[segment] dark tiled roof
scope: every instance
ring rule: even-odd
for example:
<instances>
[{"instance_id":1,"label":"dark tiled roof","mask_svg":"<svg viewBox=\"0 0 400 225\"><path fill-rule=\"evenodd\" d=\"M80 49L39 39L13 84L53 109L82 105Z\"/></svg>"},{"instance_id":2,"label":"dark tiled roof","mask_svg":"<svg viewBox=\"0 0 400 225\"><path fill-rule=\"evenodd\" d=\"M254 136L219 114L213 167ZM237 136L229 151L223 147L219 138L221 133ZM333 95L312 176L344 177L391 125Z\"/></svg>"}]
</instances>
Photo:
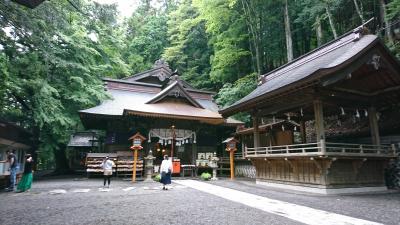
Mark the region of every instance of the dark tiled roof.
<instances>
[{"instance_id":1,"label":"dark tiled roof","mask_svg":"<svg viewBox=\"0 0 400 225\"><path fill-rule=\"evenodd\" d=\"M338 67L353 58L358 54L366 50L375 43L377 42L378 37L374 35L364 35L360 36L360 33L351 32L311 52L264 75L265 82L248 95L238 101L230 106L223 109L220 112L225 115L230 115L236 112L236 111L257 98L265 95L277 93L284 88L290 85L293 87L307 79L311 79L320 71L333 68Z\"/></svg>"}]
</instances>

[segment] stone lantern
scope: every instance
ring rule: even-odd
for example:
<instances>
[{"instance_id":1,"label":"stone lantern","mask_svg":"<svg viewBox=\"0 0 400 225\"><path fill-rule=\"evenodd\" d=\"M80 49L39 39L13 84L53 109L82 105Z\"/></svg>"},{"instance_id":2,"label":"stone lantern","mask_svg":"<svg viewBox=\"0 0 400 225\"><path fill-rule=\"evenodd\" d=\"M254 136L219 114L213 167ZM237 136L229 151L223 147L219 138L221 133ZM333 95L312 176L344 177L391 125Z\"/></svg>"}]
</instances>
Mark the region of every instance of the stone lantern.
<instances>
[{"instance_id":1,"label":"stone lantern","mask_svg":"<svg viewBox=\"0 0 400 225\"><path fill-rule=\"evenodd\" d=\"M152 182L152 176L154 168L153 166L153 162L155 158L154 156L153 158L152 152L150 149L148 155L144 158L145 160L145 171L146 175L145 182Z\"/></svg>"},{"instance_id":2,"label":"stone lantern","mask_svg":"<svg viewBox=\"0 0 400 225\"><path fill-rule=\"evenodd\" d=\"M217 157L215 151L212 158L211 158L209 166L212 168L213 172L213 178L212 176L211 180L218 180L217 175L218 162L217 164L218 160L219 162L219 158Z\"/></svg>"}]
</instances>

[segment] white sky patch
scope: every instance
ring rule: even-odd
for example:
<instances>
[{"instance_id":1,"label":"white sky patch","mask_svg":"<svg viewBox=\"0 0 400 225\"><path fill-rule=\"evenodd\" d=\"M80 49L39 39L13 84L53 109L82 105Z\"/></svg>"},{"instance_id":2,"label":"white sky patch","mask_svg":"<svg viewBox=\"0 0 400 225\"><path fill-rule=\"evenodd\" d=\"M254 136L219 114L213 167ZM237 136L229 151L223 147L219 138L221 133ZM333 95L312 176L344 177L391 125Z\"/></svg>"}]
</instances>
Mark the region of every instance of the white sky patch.
<instances>
[{"instance_id":1,"label":"white sky patch","mask_svg":"<svg viewBox=\"0 0 400 225\"><path fill-rule=\"evenodd\" d=\"M2 30L5 32L6 36L7 36L12 39L15 40L15 35L13 34L14 32L14 28L10 26L5 26L7 27L3 27Z\"/></svg>"},{"instance_id":2,"label":"white sky patch","mask_svg":"<svg viewBox=\"0 0 400 225\"><path fill-rule=\"evenodd\" d=\"M193 180L176 180L173 182L201 191L226 199L235 202L239 203L273 214L288 218L305 224L314 225L383 225L383 224L365 220L343 215L299 205L282 201L272 199L228 188L221 187Z\"/></svg>"},{"instance_id":3,"label":"white sky patch","mask_svg":"<svg viewBox=\"0 0 400 225\"><path fill-rule=\"evenodd\" d=\"M89 39L90 39L94 42L97 42L98 41L98 37L96 33L92 32L93 33L90 33L87 35Z\"/></svg>"},{"instance_id":4,"label":"white sky patch","mask_svg":"<svg viewBox=\"0 0 400 225\"><path fill-rule=\"evenodd\" d=\"M95 2L102 4L112 4L116 3L118 6L118 11L120 12L120 16L125 17L130 17L134 11L135 11L138 6L140 2L140 0L92 0Z\"/></svg>"}]
</instances>

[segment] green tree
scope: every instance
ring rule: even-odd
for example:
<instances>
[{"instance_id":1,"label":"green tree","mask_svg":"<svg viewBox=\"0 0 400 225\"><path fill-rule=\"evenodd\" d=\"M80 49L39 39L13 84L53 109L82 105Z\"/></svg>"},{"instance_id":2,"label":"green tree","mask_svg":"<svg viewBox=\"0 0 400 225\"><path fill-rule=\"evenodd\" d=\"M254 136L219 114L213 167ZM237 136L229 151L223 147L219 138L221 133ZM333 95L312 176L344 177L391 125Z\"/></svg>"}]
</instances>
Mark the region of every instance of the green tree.
<instances>
[{"instance_id":1,"label":"green tree","mask_svg":"<svg viewBox=\"0 0 400 225\"><path fill-rule=\"evenodd\" d=\"M159 10L151 6L148 1L144 1L126 22L126 41L127 45L123 55L124 59L129 65L132 74L138 73L151 68L155 61L160 58L164 50L168 45L167 30L167 15L165 10Z\"/></svg>"},{"instance_id":2,"label":"green tree","mask_svg":"<svg viewBox=\"0 0 400 225\"><path fill-rule=\"evenodd\" d=\"M209 62L212 51L211 47L208 45L209 37L205 31L205 26L204 21L200 19L198 10L192 6L192 0L185 0L177 9L169 14L168 21L168 33L170 46L165 49L163 56L170 64L172 68L176 69L182 74L182 78L190 82L195 88L215 90L215 84L210 79L210 66Z\"/></svg>"},{"instance_id":3,"label":"green tree","mask_svg":"<svg viewBox=\"0 0 400 225\"><path fill-rule=\"evenodd\" d=\"M102 24L109 26L99 18L93 20L91 14L97 13L95 9L99 9L99 5L95 6L83 2L80 6L82 10L78 11L66 2L46 2L34 10L27 9L13 3L0 5L0 23L3 28L0 32L2 49L0 52L2 77L6 77L6 82L2 83L1 98L9 107L5 110L0 112L0 116L16 122L31 130L39 141L40 159L41 167L45 164L55 164L59 172L67 169L64 151L70 135L80 124L77 111L98 104L100 100L107 97L103 89L101 77L121 72L122 63L117 66L109 59L116 58L116 53L111 54L110 46L105 39L112 39L116 37L102 37L95 41L89 38L92 31L96 31L101 35ZM100 9L109 12L115 11L115 7Z\"/></svg>"}]
</instances>

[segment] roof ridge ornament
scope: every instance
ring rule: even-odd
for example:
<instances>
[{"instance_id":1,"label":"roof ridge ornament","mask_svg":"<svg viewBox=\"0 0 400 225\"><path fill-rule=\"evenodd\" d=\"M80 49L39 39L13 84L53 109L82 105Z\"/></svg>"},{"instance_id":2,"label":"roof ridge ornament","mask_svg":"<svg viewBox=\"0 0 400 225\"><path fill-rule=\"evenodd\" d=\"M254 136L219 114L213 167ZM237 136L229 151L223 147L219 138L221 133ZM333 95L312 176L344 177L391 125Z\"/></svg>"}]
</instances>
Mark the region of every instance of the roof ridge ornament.
<instances>
[{"instance_id":1,"label":"roof ridge ornament","mask_svg":"<svg viewBox=\"0 0 400 225\"><path fill-rule=\"evenodd\" d=\"M374 20L374 18L370 18L370 19L358 27L353 30L354 35L354 39L352 40L357 41L362 37L362 36L370 33L367 27L365 26Z\"/></svg>"},{"instance_id":2,"label":"roof ridge ornament","mask_svg":"<svg viewBox=\"0 0 400 225\"><path fill-rule=\"evenodd\" d=\"M169 64L163 59L162 58L157 60L156 60L153 66L153 68L158 68L165 67L169 69L170 70Z\"/></svg>"},{"instance_id":3,"label":"roof ridge ornament","mask_svg":"<svg viewBox=\"0 0 400 225\"><path fill-rule=\"evenodd\" d=\"M169 78L170 81L167 83L170 84L176 81L179 82L181 81L180 77L178 73L178 72L177 68L171 75Z\"/></svg>"}]
</instances>

